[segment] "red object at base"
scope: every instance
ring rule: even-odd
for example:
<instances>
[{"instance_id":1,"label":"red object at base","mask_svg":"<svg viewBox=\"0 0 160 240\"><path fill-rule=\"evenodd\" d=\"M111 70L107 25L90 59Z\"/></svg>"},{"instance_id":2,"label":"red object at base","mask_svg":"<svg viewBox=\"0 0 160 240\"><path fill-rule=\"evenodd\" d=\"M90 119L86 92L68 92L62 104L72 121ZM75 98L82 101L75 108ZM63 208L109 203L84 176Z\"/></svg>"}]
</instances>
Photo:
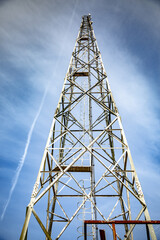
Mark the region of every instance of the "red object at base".
<instances>
[{"instance_id":1,"label":"red object at base","mask_svg":"<svg viewBox=\"0 0 160 240\"><path fill-rule=\"evenodd\" d=\"M100 234L100 240L106 240L106 238L105 231L101 229L99 230Z\"/></svg>"}]
</instances>

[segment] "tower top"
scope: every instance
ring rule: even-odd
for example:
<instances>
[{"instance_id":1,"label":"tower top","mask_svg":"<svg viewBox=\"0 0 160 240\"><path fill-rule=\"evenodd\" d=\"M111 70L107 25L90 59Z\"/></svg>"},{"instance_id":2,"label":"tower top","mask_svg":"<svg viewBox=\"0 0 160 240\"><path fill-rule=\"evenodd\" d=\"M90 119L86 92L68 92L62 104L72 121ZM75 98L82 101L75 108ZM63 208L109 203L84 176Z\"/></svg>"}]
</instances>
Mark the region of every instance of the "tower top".
<instances>
[{"instance_id":1,"label":"tower top","mask_svg":"<svg viewBox=\"0 0 160 240\"><path fill-rule=\"evenodd\" d=\"M89 13L88 15L84 15L83 14L82 19L85 18L89 18L90 21L91 19L91 14Z\"/></svg>"}]
</instances>

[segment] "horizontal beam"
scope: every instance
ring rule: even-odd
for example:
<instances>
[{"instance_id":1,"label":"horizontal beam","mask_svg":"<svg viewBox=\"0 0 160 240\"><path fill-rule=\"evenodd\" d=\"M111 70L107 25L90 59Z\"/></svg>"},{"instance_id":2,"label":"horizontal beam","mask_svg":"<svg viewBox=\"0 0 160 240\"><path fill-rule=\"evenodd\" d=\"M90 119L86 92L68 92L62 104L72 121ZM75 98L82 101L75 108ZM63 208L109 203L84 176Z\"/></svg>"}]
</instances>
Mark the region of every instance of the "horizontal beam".
<instances>
[{"instance_id":1,"label":"horizontal beam","mask_svg":"<svg viewBox=\"0 0 160 240\"><path fill-rule=\"evenodd\" d=\"M76 195L72 194L74 195L56 195L56 197L85 197L85 195ZM100 194L102 195L93 195L93 197L120 197L120 195L104 195Z\"/></svg>"},{"instance_id":2,"label":"horizontal beam","mask_svg":"<svg viewBox=\"0 0 160 240\"><path fill-rule=\"evenodd\" d=\"M91 166L71 166L68 170L67 172L91 172L92 170ZM51 171L53 172L57 172L61 170L57 167L56 167ZM67 166L61 166L62 169L65 170Z\"/></svg>"},{"instance_id":3,"label":"horizontal beam","mask_svg":"<svg viewBox=\"0 0 160 240\"><path fill-rule=\"evenodd\" d=\"M70 129L71 132L84 132L84 129L73 129L75 130ZM101 132L105 129L91 129L92 132ZM107 132L117 131L121 131L121 129L108 129ZM61 130L56 130L58 131L53 131L56 132L61 132ZM88 131L89 131L89 130L88 129Z\"/></svg>"},{"instance_id":4,"label":"horizontal beam","mask_svg":"<svg viewBox=\"0 0 160 240\"><path fill-rule=\"evenodd\" d=\"M79 41L80 40L81 41L90 39L87 37L82 37L77 40Z\"/></svg>"},{"instance_id":5,"label":"horizontal beam","mask_svg":"<svg viewBox=\"0 0 160 240\"><path fill-rule=\"evenodd\" d=\"M87 224L160 224L160 220L153 220L147 221L143 220L145 221L141 220L125 220L127 221L119 220L111 221L91 220L84 220L84 223Z\"/></svg>"},{"instance_id":6,"label":"horizontal beam","mask_svg":"<svg viewBox=\"0 0 160 240\"><path fill-rule=\"evenodd\" d=\"M90 74L87 72L76 72L72 75L74 76L78 76L83 77L84 76L88 76Z\"/></svg>"}]
</instances>

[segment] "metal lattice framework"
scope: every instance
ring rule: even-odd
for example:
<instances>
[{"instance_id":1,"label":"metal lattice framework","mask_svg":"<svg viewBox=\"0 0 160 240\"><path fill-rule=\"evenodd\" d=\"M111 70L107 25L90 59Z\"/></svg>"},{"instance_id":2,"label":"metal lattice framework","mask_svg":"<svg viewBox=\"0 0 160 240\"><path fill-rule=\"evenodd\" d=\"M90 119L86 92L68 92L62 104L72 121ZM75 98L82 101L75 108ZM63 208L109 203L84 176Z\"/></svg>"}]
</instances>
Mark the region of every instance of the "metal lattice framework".
<instances>
[{"instance_id":1,"label":"metal lattice framework","mask_svg":"<svg viewBox=\"0 0 160 240\"><path fill-rule=\"evenodd\" d=\"M92 25L91 16L82 16L82 21L67 73L65 79L61 95L54 116L51 128L38 174L31 197L31 200L27 208L25 221L23 227L20 239L26 239L28 226L32 212L44 233L45 239L67 239L65 234L70 227L72 222L78 222L77 217L82 220L122 220L138 220L143 216L149 222L150 218L144 198L140 183L138 179L117 108L114 100L103 64L100 52L98 48ZM125 234L125 239L134 239L132 232L134 225L130 225L124 224ZM98 239L96 225L92 225L91 229L89 233L92 239ZM152 240L156 239L155 233L152 225L149 225L149 229ZM83 231L78 226L79 235L78 239L83 238Z\"/></svg>"}]
</instances>

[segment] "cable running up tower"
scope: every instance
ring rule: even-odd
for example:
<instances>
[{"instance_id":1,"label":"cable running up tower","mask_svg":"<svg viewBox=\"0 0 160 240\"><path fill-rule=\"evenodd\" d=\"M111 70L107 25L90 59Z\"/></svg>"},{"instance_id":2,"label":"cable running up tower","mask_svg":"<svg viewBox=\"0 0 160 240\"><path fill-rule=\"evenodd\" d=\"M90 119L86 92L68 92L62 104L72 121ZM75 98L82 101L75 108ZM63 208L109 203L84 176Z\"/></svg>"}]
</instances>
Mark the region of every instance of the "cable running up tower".
<instances>
[{"instance_id":1,"label":"cable running up tower","mask_svg":"<svg viewBox=\"0 0 160 240\"><path fill-rule=\"evenodd\" d=\"M84 220L140 220L143 216L146 220L150 220L150 218L140 183L136 172L120 118L110 87L92 26L91 16L82 16L82 21L67 73L64 82L58 105L56 109L43 156L37 178L32 193L30 202L27 208L25 220L20 238L22 240L29 238L30 234L28 226L32 213L39 224L45 239L68 239L72 231L72 239L83 239L83 228L78 226L83 224L77 221L77 216ZM123 226L125 233L125 239L134 239L133 231L134 225L129 225L125 223ZM89 234L91 239L98 240L99 236L95 225L92 225ZM152 240L156 240L156 236L152 225L148 225L150 235ZM76 225L79 230L79 237L74 231Z\"/></svg>"}]
</instances>

